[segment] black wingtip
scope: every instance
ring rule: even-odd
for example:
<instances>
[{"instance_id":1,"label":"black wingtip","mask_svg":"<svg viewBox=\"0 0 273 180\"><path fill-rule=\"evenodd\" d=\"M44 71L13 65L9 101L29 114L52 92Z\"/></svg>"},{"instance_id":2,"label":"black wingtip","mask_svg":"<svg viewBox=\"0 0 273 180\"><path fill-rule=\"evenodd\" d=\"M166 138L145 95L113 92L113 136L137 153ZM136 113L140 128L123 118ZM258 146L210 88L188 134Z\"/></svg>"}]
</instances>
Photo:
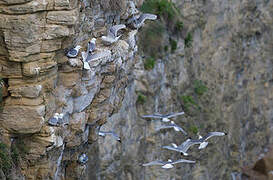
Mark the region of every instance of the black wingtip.
<instances>
[{"instance_id":1,"label":"black wingtip","mask_svg":"<svg viewBox=\"0 0 273 180\"><path fill-rule=\"evenodd\" d=\"M122 143L121 139L120 141L119 139L118 142Z\"/></svg>"},{"instance_id":2,"label":"black wingtip","mask_svg":"<svg viewBox=\"0 0 273 180\"><path fill-rule=\"evenodd\" d=\"M226 135L228 135L228 133L226 132L223 133Z\"/></svg>"}]
</instances>

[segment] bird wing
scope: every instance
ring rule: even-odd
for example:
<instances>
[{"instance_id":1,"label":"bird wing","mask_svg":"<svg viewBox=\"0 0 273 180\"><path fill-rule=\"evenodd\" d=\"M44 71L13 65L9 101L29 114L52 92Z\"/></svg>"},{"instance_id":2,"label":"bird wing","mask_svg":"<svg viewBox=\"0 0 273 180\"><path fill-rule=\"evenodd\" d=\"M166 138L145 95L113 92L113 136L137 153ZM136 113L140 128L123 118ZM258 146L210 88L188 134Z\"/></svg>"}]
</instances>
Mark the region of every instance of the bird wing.
<instances>
[{"instance_id":1,"label":"bird wing","mask_svg":"<svg viewBox=\"0 0 273 180\"><path fill-rule=\"evenodd\" d=\"M177 112L179 113L175 113L167 114L166 116L167 118L171 118L179 115L183 115L185 113L183 112Z\"/></svg>"},{"instance_id":2,"label":"bird wing","mask_svg":"<svg viewBox=\"0 0 273 180\"><path fill-rule=\"evenodd\" d=\"M222 136L227 135L223 132L209 132L209 133L201 139L204 141L205 141L214 136Z\"/></svg>"},{"instance_id":3,"label":"bird wing","mask_svg":"<svg viewBox=\"0 0 273 180\"><path fill-rule=\"evenodd\" d=\"M178 148L176 148L172 146L163 146L162 148L171 150L179 152L183 152Z\"/></svg>"},{"instance_id":4,"label":"bird wing","mask_svg":"<svg viewBox=\"0 0 273 180\"><path fill-rule=\"evenodd\" d=\"M195 161L188 160L184 159L180 159L178 160L173 162L170 164L184 163L195 163Z\"/></svg>"},{"instance_id":5,"label":"bird wing","mask_svg":"<svg viewBox=\"0 0 273 180\"><path fill-rule=\"evenodd\" d=\"M162 165L166 164L162 161L154 161L147 163L143 164L143 166L147 166L156 165Z\"/></svg>"},{"instance_id":6,"label":"bird wing","mask_svg":"<svg viewBox=\"0 0 273 180\"><path fill-rule=\"evenodd\" d=\"M113 137L117 140L120 140L120 138L116 133L112 131L111 133Z\"/></svg>"},{"instance_id":7,"label":"bird wing","mask_svg":"<svg viewBox=\"0 0 273 180\"><path fill-rule=\"evenodd\" d=\"M143 13L145 14L141 14L138 20L139 23L143 23L146 19L150 20L154 20L157 19L157 15L152 14L148 13Z\"/></svg>"},{"instance_id":8,"label":"bird wing","mask_svg":"<svg viewBox=\"0 0 273 180\"><path fill-rule=\"evenodd\" d=\"M89 52L88 58L86 60L87 62L93 60L97 60L103 58L104 58L111 55L111 51L104 51L100 52L94 54L90 54Z\"/></svg>"},{"instance_id":9,"label":"bird wing","mask_svg":"<svg viewBox=\"0 0 273 180\"><path fill-rule=\"evenodd\" d=\"M192 146L196 144L200 144L203 142L200 140L193 140L189 139L191 140L187 140L178 147L180 149L182 150L180 151L187 152L188 149Z\"/></svg>"},{"instance_id":10,"label":"bird wing","mask_svg":"<svg viewBox=\"0 0 273 180\"><path fill-rule=\"evenodd\" d=\"M117 32L121 29L127 28L126 27L126 25L122 24L117 24L119 25L115 25L110 28L109 31L108 35L115 37L117 37Z\"/></svg>"},{"instance_id":11,"label":"bird wing","mask_svg":"<svg viewBox=\"0 0 273 180\"><path fill-rule=\"evenodd\" d=\"M175 124L176 128L178 128L180 132L181 131L183 134L187 135L187 132L184 130L182 130L184 129L179 126Z\"/></svg>"},{"instance_id":12,"label":"bird wing","mask_svg":"<svg viewBox=\"0 0 273 180\"><path fill-rule=\"evenodd\" d=\"M172 125L165 125L159 127L159 129L158 127L156 131L158 131L162 129L165 129L174 128L174 125L170 124Z\"/></svg>"},{"instance_id":13,"label":"bird wing","mask_svg":"<svg viewBox=\"0 0 273 180\"><path fill-rule=\"evenodd\" d=\"M143 115L142 118L156 118L161 119L163 117L160 115L155 114L153 115Z\"/></svg>"}]
</instances>

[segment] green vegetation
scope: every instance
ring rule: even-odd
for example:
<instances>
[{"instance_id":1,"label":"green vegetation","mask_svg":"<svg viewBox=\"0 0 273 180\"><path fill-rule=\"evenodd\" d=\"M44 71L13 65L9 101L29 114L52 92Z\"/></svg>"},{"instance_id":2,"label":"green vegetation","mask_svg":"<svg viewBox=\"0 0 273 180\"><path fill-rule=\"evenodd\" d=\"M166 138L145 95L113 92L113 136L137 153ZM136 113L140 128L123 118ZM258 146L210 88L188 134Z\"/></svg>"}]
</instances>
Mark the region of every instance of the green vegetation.
<instances>
[{"instance_id":1,"label":"green vegetation","mask_svg":"<svg viewBox=\"0 0 273 180\"><path fill-rule=\"evenodd\" d=\"M154 68L155 63L155 59L151 57L150 57L146 59L145 58L144 66L145 70L150 70Z\"/></svg>"},{"instance_id":2,"label":"green vegetation","mask_svg":"<svg viewBox=\"0 0 273 180\"><path fill-rule=\"evenodd\" d=\"M140 92L138 93L137 102L139 104L144 104L146 101L147 97L143 94Z\"/></svg>"},{"instance_id":3,"label":"green vegetation","mask_svg":"<svg viewBox=\"0 0 273 180\"><path fill-rule=\"evenodd\" d=\"M177 10L175 6L171 1L167 0L145 0L140 10L145 13L151 13L155 14L169 18L173 18L177 13Z\"/></svg>"},{"instance_id":4,"label":"green vegetation","mask_svg":"<svg viewBox=\"0 0 273 180\"><path fill-rule=\"evenodd\" d=\"M9 154L9 150L6 144L5 144L1 142L0 143L0 167L6 176L9 174L12 167L12 160Z\"/></svg>"},{"instance_id":5,"label":"green vegetation","mask_svg":"<svg viewBox=\"0 0 273 180\"><path fill-rule=\"evenodd\" d=\"M149 22L149 26L144 26L142 30L142 33L140 33L140 39L139 43L141 43L140 46L142 50L146 55L157 58L160 54L160 52L163 52L164 48L164 43L165 25L161 22L159 21Z\"/></svg>"},{"instance_id":6,"label":"green vegetation","mask_svg":"<svg viewBox=\"0 0 273 180\"><path fill-rule=\"evenodd\" d=\"M206 92L207 92L208 88L205 86L201 80L195 80L194 83L194 91L196 94L201 96L202 95Z\"/></svg>"},{"instance_id":7,"label":"green vegetation","mask_svg":"<svg viewBox=\"0 0 273 180\"><path fill-rule=\"evenodd\" d=\"M175 27L176 31L181 31L183 29L184 25L182 21L177 21Z\"/></svg>"},{"instance_id":8,"label":"green vegetation","mask_svg":"<svg viewBox=\"0 0 273 180\"><path fill-rule=\"evenodd\" d=\"M195 134L199 133L198 132L198 128L195 126L191 126L189 129L189 131Z\"/></svg>"},{"instance_id":9,"label":"green vegetation","mask_svg":"<svg viewBox=\"0 0 273 180\"><path fill-rule=\"evenodd\" d=\"M190 34L189 32L184 40L185 47L188 48L192 46L192 42L193 40L191 32Z\"/></svg>"},{"instance_id":10,"label":"green vegetation","mask_svg":"<svg viewBox=\"0 0 273 180\"><path fill-rule=\"evenodd\" d=\"M2 103L3 93L2 91L3 87L2 88L3 84L3 80L4 79L0 78L0 104ZM0 105L0 106L1 106L2 105Z\"/></svg>"},{"instance_id":11,"label":"green vegetation","mask_svg":"<svg viewBox=\"0 0 273 180\"><path fill-rule=\"evenodd\" d=\"M165 46L164 47L164 51L167 52L168 52L169 48L167 45Z\"/></svg>"},{"instance_id":12,"label":"green vegetation","mask_svg":"<svg viewBox=\"0 0 273 180\"><path fill-rule=\"evenodd\" d=\"M177 41L174 40L170 38L169 41L170 41L171 49L171 53L175 53L174 52L177 48Z\"/></svg>"}]
</instances>

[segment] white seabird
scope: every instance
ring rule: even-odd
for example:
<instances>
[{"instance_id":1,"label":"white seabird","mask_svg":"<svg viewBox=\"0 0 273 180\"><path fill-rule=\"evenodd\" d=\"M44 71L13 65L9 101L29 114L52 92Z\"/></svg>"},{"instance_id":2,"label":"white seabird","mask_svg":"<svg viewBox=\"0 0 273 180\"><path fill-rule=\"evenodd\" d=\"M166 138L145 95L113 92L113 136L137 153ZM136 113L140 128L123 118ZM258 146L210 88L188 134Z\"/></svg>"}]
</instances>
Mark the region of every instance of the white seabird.
<instances>
[{"instance_id":1,"label":"white seabird","mask_svg":"<svg viewBox=\"0 0 273 180\"><path fill-rule=\"evenodd\" d=\"M87 61L88 53L86 52L80 52L82 53L82 57L83 67L85 70L90 70L91 69L89 63Z\"/></svg>"},{"instance_id":2,"label":"white seabird","mask_svg":"<svg viewBox=\"0 0 273 180\"><path fill-rule=\"evenodd\" d=\"M105 137L107 135L112 135L112 137L116 140L121 143L121 139L120 138L115 132L111 131L100 131L99 129L98 135L101 136Z\"/></svg>"},{"instance_id":3,"label":"white seabird","mask_svg":"<svg viewBox=\"0 0 273 180\"><path fill-rule=\"evenodd\" d=\"M212 137L215 136L222 136L227 135L227 133L221 132L209 132L206 136L202 137L202 136L198 134L199 138L198 140L201 141L200 146L199 145L198 149L204 149L208 144L207 140Z\"/></svg>"},{"instance_id":4,"label":"white seabird","mask_svg":"<svg viewBox=\"0 0 273 180\"><path fill-rule=\"evenodd\" d=\"M75 57L78 55L79 50L81 47L82 46L78 45L74 48L72 48L67 52L66 56L70 58L74 58Z\"/></svg>"},{"instance_id":5,"label":"white seabird","mask_svg":"<svg viewBox=\"0 0 273 180\"><path fill-rule=\"evenodd\" d=\"M127 25L121 24L118 25L112 26L109 30L107 36L103 36L101 37L102 41L105 45L110 45L115 42L118 41L118 40L121 36L122 35L118 36L118 31L127 27L125 26Z\"/></svg>"},{"instance_id":6,"label":"white seabird","mask_svg":"<svg viewBox=\"0 0 273 180\"><path fill-rule=\"evenodd\" d=\"M93 37L89 43L88 41L88 48L87 49L88 53L91 53L89 54L93 53L93 52L96 48L96 39L94 38Z\"/></svg>"},{"instance_id":7,"label":"white seabird","mask_svg":"<svg viewBox=\"0 0 273 180\"><path fill-rule=\"evenodd\" d=\"M55 113L53 117L52 117L48 120L48 124L53 126L57 126L59 121L59 113Z\"/></svg>"},{"instance_id":8,"label":"white seabird","mask_svg":"<svg viewBox=\"0 0 273 180\"><path fill-rule=\"evenodd\" d=\"M134 16L127 21L128 24L131 24L132 27L138 29L144 25L145 20L155 20L157 19L157 15L146 13L140 15Z\"/></svg>"},{"instance_id":9,"label":"white seabird","mask_svg":"<svg viewBox=\"0 0 273 180\"><path fill-rule=\"evenodd\" d=\"M162 168L167 169L175 167L172 165L179 163L195 163L195 161L188 160L184 159L180 159L176 161L172 161L171 159L167 159L169 160L165 162L163 161L158 161L160 160L150 162L148 163L143 164L143 166L147 166L158 165L160 165Z\"/></svg>"},{"instance_id":10,"label":"white seabird","mask_svg":"<svg viewBox=\"0 0 273 180\"><path fill-rule=\"evenodd\" d=\"M78 162L81 164L86 164L88 160L88 156L84 153L80 155L78 159Z\"/></svg>"},{"instance_id":11,"label":"white seabird","mask_svg":"<svg viewBox=\"0 0 273 180\"><path fill-rule=\"evenodd\" d=\"M177 113L173 113L162 115L164 114L159 114L147 115L143 115L142 118L151 118L162 119L163 122L168 122L171 120L169 119L179 115L183 115L185 113L183 112L179 112Z\"/></svg>"},{"instance_id":12,"label":"white seabird","mask_svg":"<svg viewBox=\"0 0 273 180\"><path fill-rule=\"evenodd\" d=\"M158 131L162 129L167 129L172 128L176 131L178 131L176 132L180 131L184 134L187 135L187 134L181 127L174 123L174 121L171 121L171 124L167 125L160 126L157 130Z\"/></svg>"}]
</instances>

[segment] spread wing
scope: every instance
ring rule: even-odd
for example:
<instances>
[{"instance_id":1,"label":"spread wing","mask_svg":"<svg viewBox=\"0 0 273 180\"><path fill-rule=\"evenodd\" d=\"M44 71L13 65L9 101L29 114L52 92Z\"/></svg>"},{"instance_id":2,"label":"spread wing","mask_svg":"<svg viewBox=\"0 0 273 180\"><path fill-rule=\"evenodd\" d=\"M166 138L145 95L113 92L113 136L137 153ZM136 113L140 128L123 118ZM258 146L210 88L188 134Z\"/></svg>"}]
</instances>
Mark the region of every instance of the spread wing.
<instances>
[{"instance_id":1,"label":"spread wing","mask_svg":"<svg viewBox=\"0 0 273 180\"><path fill-rule=\"evenodd\" d=\"M204 141L205 141L214 136L223 136L227 134L223 132L209 132L209 133L201 139Z\"/></svg>"},{"instance_id":2,"label":"spread wing","mask_svg":"<svg viewBox=\"0 0 273 180\"><path fill-rule=\"evenodd\" d=\"M184 159L180 159L178 160L173 162L170 164L184 163L195 163L195 161L188 160Z\"/></svg>"},{"instance_id":3,"label":"spread wing","mask_svg":"<svg viewBox=\"0 0 273 180\"><path fill-rule=\"evenodd\" d=\"M171 150L179 152L182 152L181 149L173 147L174 146L163 146L162 148Z\"/></svg>"},{"instance_id":4,"label":"spread wing","mask_svg":"<svg viewBox=\"0 0 273 180\"><path fill-rule=\"evenodd\" d=\"M143 115L142 118L156 118L161 119L162 117L162 115L156 114L152 115Z\"/></svg>"},{"instance_id":5,"label":"spread wing","mask_svg":"<svg viewBox=\"0 0 273 180\"><path fill-rule=\"evenodd\" d=\"M187 133L188 132L184 131L184 129L179 126L175 124L176 128L180 129L178 130L180 131L184 134L187 135Z\"/></svg>"},{"instance_id":6,"label":"spread wing","mask_svg":"<svg viewBox=\"0 0 273 180\"><path fill-rule=\"evenodd\" d=\"M183 115L185 113L183 112L177 112L179 113L174 113L168 114L167 113L166 118L171 118L176 116Z\"/></svg>"},{"instance_id":7,"label":"spread wing","mask_svg":"<svg viewBox=\"0 0 273 180\"><path fill-rule=\"evenodd\" d=\"M158 131L162 129L165 129L174 128L174 125L162 125L164 126L160 126L159 129L158 127L156 131Z\"/></svg>"},{"instance_id":8,"label":"spread wing","mask_svg":"<svg viewBox=\"0 0 273 180\"><path fill-rule=\"evenodd\" d=\"M164 165L164 162L162 161L154 161L147 163L143 164L143 166L147 166L158 165Z\"/></svg>"},{"instance_id":9,"label":"spread wing","mask_svg":"<svg viewBox=\"0 0 273 180\"><path fill-rule=\"evenodd\" d=\"M109 30L109 31L108 35L114 37L114 38L117 37L117 32L121 29L127 28L125 27L127 26L123 24L119 24L119 25L112 26Z\"/></svg>"},{"instance_id":10,"label":"spread wing","mask_svg":"<svg viewBox=\"0 0 273 180\"><path fill-rule=\"evenodd\" d=\"M181 151L186 152L187 152L188 149L192 146L196 144L200 144L203 142L200 140L191 140L191 139L186 141L178 147Z\"/></svg>"},{"instance_id":11,"label":"spread wing","mask_svg":"<svg viewBox=\"0 0 273 180\"><path fill-rule=\"evenodd\" d=\"M157 15L152 14L148 13L143 13L145 14L141 14L138 20L139 23L143 23L146 19L150 20L154 20L157 19Z\"/></svg>"}]
</instances>

